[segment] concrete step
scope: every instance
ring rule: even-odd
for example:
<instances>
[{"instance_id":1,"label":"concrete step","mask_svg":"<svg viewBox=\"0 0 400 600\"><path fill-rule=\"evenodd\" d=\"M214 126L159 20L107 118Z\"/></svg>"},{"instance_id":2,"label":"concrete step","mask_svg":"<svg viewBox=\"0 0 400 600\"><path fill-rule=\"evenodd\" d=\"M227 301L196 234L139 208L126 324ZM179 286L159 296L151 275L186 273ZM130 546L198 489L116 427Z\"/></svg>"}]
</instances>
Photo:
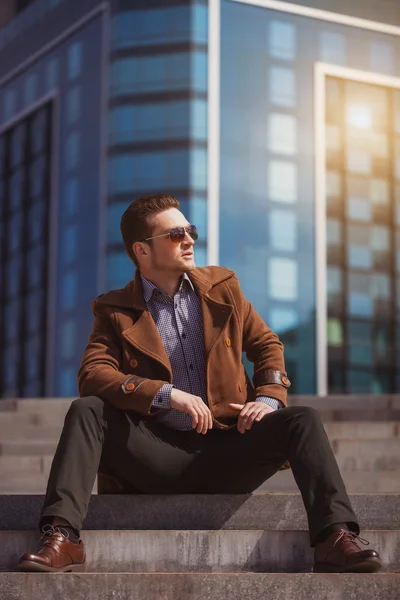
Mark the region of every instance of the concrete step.
<instances>
[{"instance_id":1,"label":"concrete step","mask_svg":"<svg viewBox=\"0 0 400 600\"><path fill-rule=\"evenodd\" d=\"M371 439L369 440L333 440L331 443L337 461L341 471L394 471L400 469L400 439L376 440Z\"/></svg>"},{"instance_id":2,"label":"concrete step","mask_svg":"<svg viewBox=\"0 0 400 600\"><path fill-rule=\"evenodd\" d=\"M0 456L53 456L58 442L54 440L45 441L39 440L9 440L0 442Z\"/></svg>"},{"instance_id":3,"label":"concrete step","mask_svg":"<svg viewBox=\"0 0 400 600\"><path fill-rule=\"evenodd\" d=\"M306 531L308 527L306 515L300 493L260 493L249 494L167 494L155 495L147 494L125 495L93 495L90 501L88 514L84 523L84 529L91 530L248 530L255 529L287 531ZM400 530L400 494L355 494L349 496L361 528L365 530ZM0 499L0 531L36 531L44 498L39 495L2 495Z\"/></svg>"},{"instance_id":4,"label":"concrete step","mask_svg":"<svg viewBox=\"0 0 400 600\"><path fill-rule=\"evenodd\" d=\"M4 442L12 440L16 442L23 441L21 442L32 441L48 441L57 442L60 436L62 425L55 427L33 425L29 424L25 425L19 425L19 424L12 428L6 426L0 422L0 439Z\"/></svg>"},{"instance_id":5,"label":"concrete step","mask_svg":"<svg viewBox=\"0 0 400 600\"><path fill-rule=\"evenodd\" d=\"M307 531L266 531L262 530L240 531L82 531L82 538L86 547L88 569L92 572L234 572L240 571L263 572L312 572L313 554ZM34 552L38 549L40 534L33 532L9 531L0 533L0 571L10 571L14 570L20 556L25 552ZM400 571L400 531L364 531L360 534L371 544L368 546L378 551L384 564L384 570L391 572Z\"/></svg>"},{"instance_id":6,"label":"concrete step","mask_svg":"<svg viewBox=\"0 0 400 600\"><path fill-rule=\"evenodd\" d=\"M324 600L377 600L398 600L398 591L400 587L400 574L382 573L364 575L360 574L296 574L238 573L111 573L100 573L60 574L0 573L0 596L6 600L25 600L32 598L41 598L45 600L59 600L60 598L80 600L163 600L215 600L225 598L232 600L291 600L295 598L301 600L312 598Z\"/></svg>"},{"instance_id":7,"label":"concrete step","mask_svg":"<svg viewBox=\"0 0 400 600\"><path fill-rule=\"evenodd\" d=\"M379 440L396 439L400 439L400 423L394 422L364 422L349 421L345 422L325 422L324 426L330 440L366 440L375 439Z\"/></svg>"},{"instance_id":8,"label":"concrete step","mask_svg":"<svg viewBox=\"0 0 400 600\"><path fill-rule=\"evenodd\" d=\"M352 494L363 493L400 493L400 470L388 471L346 471L342 470L341 473L347 489L348 493ZM277 473L261 485L257 491L274 492L297 492L298 488L291 471L287 470Z\"/></svg>"},{"instance_id":9,"label":"concrete step","mask_svg":"<svg viewBox=\"0 0 400 600\"><path fill-rule=\"evenodd\" d=\"M293 396L289 395L288 400L288 406L310 406L315 408L322 412L324 421L400 421L400 395L343 395L323 397L311 396Z\"/></svg>"},{"instance_id":10,"label":"concrete step","mask_svg":"<svg viewBox=\"0 0 400 600\"><path fill-rule=\"evenodd\" d=\"M71 403L76 398L24 398L22 399L16 399L16 405L17 411L21 413L39 413L51 411L66 414Z\"/></svg>"}]
</instances>

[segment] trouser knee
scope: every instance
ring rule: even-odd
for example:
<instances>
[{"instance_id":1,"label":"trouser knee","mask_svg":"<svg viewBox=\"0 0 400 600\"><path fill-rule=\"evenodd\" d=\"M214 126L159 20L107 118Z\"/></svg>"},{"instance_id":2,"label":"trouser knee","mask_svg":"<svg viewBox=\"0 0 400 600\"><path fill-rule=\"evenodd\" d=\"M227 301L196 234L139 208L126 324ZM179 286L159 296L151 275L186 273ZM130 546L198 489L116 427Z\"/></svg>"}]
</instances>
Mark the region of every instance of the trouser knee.
<instances>
[{"instance_id":1,"label":"trouser knee","mask_svg":"<svg viewBox=\"0 0 400 600\"><path fill-rule=\"evenodd\" d=\"M103 412L104 406L104 401L98 397L94 396L89 396L85 397L82 397L75 400L71 403L68 413L68 417L76 417L85 418L90 417L94 415L100 416Z\"/></svg>"}]
</instances>

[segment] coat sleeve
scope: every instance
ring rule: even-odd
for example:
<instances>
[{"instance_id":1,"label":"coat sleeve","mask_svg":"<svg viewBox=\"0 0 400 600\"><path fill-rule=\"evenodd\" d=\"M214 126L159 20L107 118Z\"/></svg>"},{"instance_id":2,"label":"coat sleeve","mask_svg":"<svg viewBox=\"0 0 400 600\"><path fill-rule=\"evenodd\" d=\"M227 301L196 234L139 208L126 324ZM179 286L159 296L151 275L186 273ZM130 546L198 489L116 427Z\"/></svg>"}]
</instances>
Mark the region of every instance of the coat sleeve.
<instances>
[{"instance_id":1,"label":"coat sleeve","mask_svg":"<svg viewBox=\"0 0 400 600\"><path fill-rule=\"evenodd\" d=\"M267 325L251 304L244 296L236 275L233 279L233 292L239 314L239 322L243 322L242 348L248 358L254 365L253 382L256 396L268 396L279 400L287 407L287 386L280 383L271 383L272 371L278 372L274 378L279 381L281 377L287 378L284 359L284 347L278 336Z\"/></svg>"},{"instance_id":2,"label":"coat sleeve","mask_svg":"<svg viewBox=\"0 0 400 600\"><path fill-rule=\"evenodd\" d=\"M118 408L125 410L133 410L145 415L153 415L158 409L151 405L158 391L168 382L142 378L135 375L127 375L122 372L122 349L110 319L108 315L100 315L94 311L95 316L89 340L82 357L78 374L78 386L80 396L97 396L109 402Z\"/></svg>"}]
</instances>

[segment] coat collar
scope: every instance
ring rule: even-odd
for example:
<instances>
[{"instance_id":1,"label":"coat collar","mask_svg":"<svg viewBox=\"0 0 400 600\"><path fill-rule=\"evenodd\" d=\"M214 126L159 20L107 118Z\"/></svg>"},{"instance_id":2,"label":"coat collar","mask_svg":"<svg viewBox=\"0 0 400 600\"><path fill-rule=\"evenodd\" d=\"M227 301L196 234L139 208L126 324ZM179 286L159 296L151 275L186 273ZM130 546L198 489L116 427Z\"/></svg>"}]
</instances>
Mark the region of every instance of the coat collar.
<instances>
[{"instance_id":1,"label":"coat collar","mask_svg":"<svg viewBox=\"0 0 400 600\"><path fill-rule=\"evenodd\" d=\"M172 373L170 363L160 335L144 299L143 288L140 272L136 270L135 278L127 284L126 288L112 291L97 299L97 303L110 305L114 307L139 310L141 314L135 323L130 327L122 332L125 339L140 351L162 364L168 370L170 381L172 381ZM209 291L218 284L232 277L233 272L228 269L208 267L191 271L189 277L200 300L203 322L205 358L207 362L212 349L225 328L233 311L233 306L225 302L220 302L209 296Z\"/></svg>"}]
</instances>

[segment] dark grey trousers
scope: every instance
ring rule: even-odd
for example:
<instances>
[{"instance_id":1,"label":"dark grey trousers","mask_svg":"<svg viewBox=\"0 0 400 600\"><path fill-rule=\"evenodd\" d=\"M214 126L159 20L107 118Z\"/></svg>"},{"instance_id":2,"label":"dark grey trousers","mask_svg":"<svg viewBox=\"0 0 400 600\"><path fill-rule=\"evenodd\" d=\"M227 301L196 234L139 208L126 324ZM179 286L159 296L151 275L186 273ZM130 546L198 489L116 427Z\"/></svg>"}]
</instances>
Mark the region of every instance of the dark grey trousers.
<instances>
[{"instance_id":1,"label":"dark grey trousers","mask_svg":"<svg viewBox=\"0 0 400 600\"><path fill-rule=\"evenodd\" d=\"M68 411L58 446L53 460L39 526L46 522L49 516L64 517L78 532L82 528L100 461L104 462L109 470L129 481L142 493L251 493L270 477L288 460L301 493L308 517L311 545L315 545L316 539L322 530L335 523L346 523L351 530L359 534L359 528L341 476L318 412L310 407L288 407L269 414L242 435L236 428L229 430L211 429L205 435L195 432L174 430L132 411L122 411L97 397L88 397L75 400Z\"/></svg>"}]
</instances>

